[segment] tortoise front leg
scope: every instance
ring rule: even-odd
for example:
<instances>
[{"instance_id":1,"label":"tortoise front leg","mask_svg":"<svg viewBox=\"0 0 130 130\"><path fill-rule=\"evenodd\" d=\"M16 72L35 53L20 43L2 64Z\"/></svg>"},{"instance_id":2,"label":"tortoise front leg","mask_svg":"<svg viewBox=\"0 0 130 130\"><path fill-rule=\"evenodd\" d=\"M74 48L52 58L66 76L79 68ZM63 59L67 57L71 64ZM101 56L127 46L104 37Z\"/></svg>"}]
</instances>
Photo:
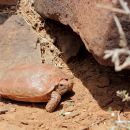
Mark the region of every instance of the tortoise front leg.
<instances>
[{"instance_id":1,"label":"tortoise front leg","mask_svg":"<svg viewBox=\"0 0 130 130\"><path fill-rule=\"evenodd\" d=\"M51 98L49 102L48 102L46 106L46 110L49 112L53 112L59 103L61 99L61 96L58 92L54 91L51 93Z\"/></svg>"}]
</instances>

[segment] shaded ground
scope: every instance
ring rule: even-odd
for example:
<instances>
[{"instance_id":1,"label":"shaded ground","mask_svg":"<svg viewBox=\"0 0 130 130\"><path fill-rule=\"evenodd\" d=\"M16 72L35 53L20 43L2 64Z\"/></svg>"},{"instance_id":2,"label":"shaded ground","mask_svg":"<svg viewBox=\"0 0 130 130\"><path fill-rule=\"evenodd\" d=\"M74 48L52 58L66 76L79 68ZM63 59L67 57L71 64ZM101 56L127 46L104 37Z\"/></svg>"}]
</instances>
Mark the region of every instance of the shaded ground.
<instances>
[{"instance_id":1,"label":"shaded ground","mask_svg":"<svg viewBox=\"0 0 130 130\"><path fill-rule=\"evenodd\" d=\"M58 54L58 50L49 42L42 46L45 51L41 57L44 58L44 62L53 64L62 69L68 73L74 76L74 92L64 95L63 99L61 103L55 112L51 113L46 112L44 108L46 103L35 104L29 103L25 103L17 102L9 100L1 99L0 106L0 110L7 109L8 111L4 113L0 113L0 130L8 130L10 127L10 130L75 130L109 130L113 124L113 123L116 118L111 116L111 112L120 112L121 119L130 120L130 105L122 103L120 99L116 95L116 90L122 90L127 89L129 92L129 86L130 72L126 71L119 73L115 73L112 68L108 68L100 65L96 62L90 54L83 49L81 49L77 57L74 58L66 65L62 60ZM7 21L6 19L0 26L4 26ZM29 40L32 40L34 44L36 44L36 40L33 41L29 36ZM0 44L4 43L1 36L1 40ZM2 51L0 51L0 55L4 55ZM21 43L25 44L21 38ZM21 28L26 28L26 25ZM42 48L36 48L40 50ZM14 60L14 58L10 61L10 62ZM19 47L18 49L22 51ZM33 52L36 54L38 52ZM49 51L53 49L53 51ZM35 62L35 58L34 61L31 62ZM22 36L25 37L25 35ZM6 50L6 48L3 49Z\"/></svg>"}]
</instances>

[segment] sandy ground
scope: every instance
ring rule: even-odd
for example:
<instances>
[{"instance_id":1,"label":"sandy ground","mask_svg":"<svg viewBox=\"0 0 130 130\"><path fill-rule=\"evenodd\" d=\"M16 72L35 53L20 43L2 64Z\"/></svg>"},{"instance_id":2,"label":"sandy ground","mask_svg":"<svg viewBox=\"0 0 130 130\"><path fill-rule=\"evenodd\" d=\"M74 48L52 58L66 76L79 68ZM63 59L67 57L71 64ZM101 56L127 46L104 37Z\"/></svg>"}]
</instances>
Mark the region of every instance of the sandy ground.
<instances>
[{"instance_id":1,"label":"sandy ground","mask_svg":"<svg viewBox=\"0 0 130 130\"><path fill-rule=\"evenodd\" d=\"M58 49L52 45L53 40L49 40L48 43L44 45L42 49L46 50L41 56L43 62L46 63L50 62L66 72L74 76L74 87L72 93L68 93L64 95L61 102L55 112L51 113L46 112L45 107L46 103L37 103L39 104L31 103L26 103L11 101L12 100L1 99L0 104L0 130L108 130L114 125L114 121L117 120L117 113L119 113L120 118L123 120L130 120L130 103L123 103L120 98L116 96L116 91L121 90L125 90L125 89L129 91L130 87L129 86L130 72L126 71L118 73L114 72L113 68L105 67L98 64L93 58L83 47L78 54L77 57L73 58L69 63L65 64L63 60L60 58ZM49 39L49 36L43 40ZM53 49L53 51L49 51Z\"/></svg>"},{"instance_id":2,"label":"sandy ground","mask_svg":"<svg viewBox=\"0 0 130 130\"><path fill-rule=\"evenodd\" d=\"M111 113L114 112L120 112L120 116L123 121L123 119L128 120L130 117L129 108L129 104L123 104L120 99L116 95L116 91L120 89L121 90L129 87L129 83L128 78L125 74L115 74L112 70L102 67L96 63L94 59L87 56L85 56L84 59L80 58L79 62L77 59L68 65L75 76L74 81L75 85L74 86L74 93L70 93L66 94L58 107L55 112L51 113L46 112L45 108L45 103L36 104L28 103L23 103L17 102L1 99L0 105L1 109L4 108L9 108L9 111L4 114L1 114L0 117L1 122L0 129L7 129L12 127L12 130L16 129L17 130L25 129L26 130L67 130L71 129L84 130L108 130L113 124L114 120L116 120L116 117L112 118Z\"/></svg>"}]
</instances>

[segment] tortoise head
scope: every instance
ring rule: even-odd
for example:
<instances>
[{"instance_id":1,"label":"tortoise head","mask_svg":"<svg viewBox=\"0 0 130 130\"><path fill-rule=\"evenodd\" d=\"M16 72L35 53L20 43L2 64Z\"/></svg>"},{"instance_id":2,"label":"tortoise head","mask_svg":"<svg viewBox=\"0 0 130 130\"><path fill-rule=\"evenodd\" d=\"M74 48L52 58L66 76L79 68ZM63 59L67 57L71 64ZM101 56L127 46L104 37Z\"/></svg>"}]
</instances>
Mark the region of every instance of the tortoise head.
<instances>
[{"instance_id":1,"label":"tortoise head","mask_svg":"<svg viewBox=\"0 0 130 130\"><path fill-rule=\"evenodd\" d=\"M57 90L60 94L61 95L62 95L68 91L72 91L73 87L73 81L70 79L62 79L59 83L56 89L56 92Z\"/></svg>"}]
</instances>

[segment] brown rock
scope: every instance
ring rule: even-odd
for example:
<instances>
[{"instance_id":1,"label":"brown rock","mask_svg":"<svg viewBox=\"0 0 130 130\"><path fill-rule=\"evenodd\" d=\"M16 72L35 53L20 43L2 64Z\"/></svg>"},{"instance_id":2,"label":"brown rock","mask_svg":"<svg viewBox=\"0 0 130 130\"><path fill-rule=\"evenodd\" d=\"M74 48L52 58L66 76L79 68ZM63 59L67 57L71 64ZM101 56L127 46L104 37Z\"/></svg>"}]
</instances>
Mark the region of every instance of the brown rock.
<instances>
[{"instance_id":1,"label":"brown rock","mask_svg":"<svg viewBox=\"0 0 130 130\"><path fill-rule=\"evenodd\" d=\"M5 5L16 5L18 1L19 0L0 0L0 4Z\"/></svg>"},{"instance_id":2,"label":"brown rock","mask_svg":"<svg viewBox=\"0 0 130 130\"><path fill-rule=\"evenodd\" d=\"M37 37L35 34L21 17L17 15L12 16L8 18L0 15L0 21L4 21L2 22L0 22L0 76L2 71L18 63L20 64L31 63L41 63L41 60L40 49L35 49L37 38Z\"/></svg>"},{"instance_id":3,"label":"brown rock","mask_svg":"<svg viewBox=\"0 0 130 130\"><path fill-rule=\"evenodd\" d=\"M97 4L107 4L116 6L116 5L118 1L116 0L112 3L112 1L110 0L64 0L66 1L60 0L36 0L34 4L35 6L36 11L42 16L46 18L49 18L60 22L66 25L68 25L78 34L79 34L86 47L94 56L99 63L104 64L110 65L109 61L105 61L103 60L104 52L106 49L110 49L116 47L117 47L119 38L116 27L113 20L112 13L108 10L97 7Z\"/></svg>"}]
</instances>

